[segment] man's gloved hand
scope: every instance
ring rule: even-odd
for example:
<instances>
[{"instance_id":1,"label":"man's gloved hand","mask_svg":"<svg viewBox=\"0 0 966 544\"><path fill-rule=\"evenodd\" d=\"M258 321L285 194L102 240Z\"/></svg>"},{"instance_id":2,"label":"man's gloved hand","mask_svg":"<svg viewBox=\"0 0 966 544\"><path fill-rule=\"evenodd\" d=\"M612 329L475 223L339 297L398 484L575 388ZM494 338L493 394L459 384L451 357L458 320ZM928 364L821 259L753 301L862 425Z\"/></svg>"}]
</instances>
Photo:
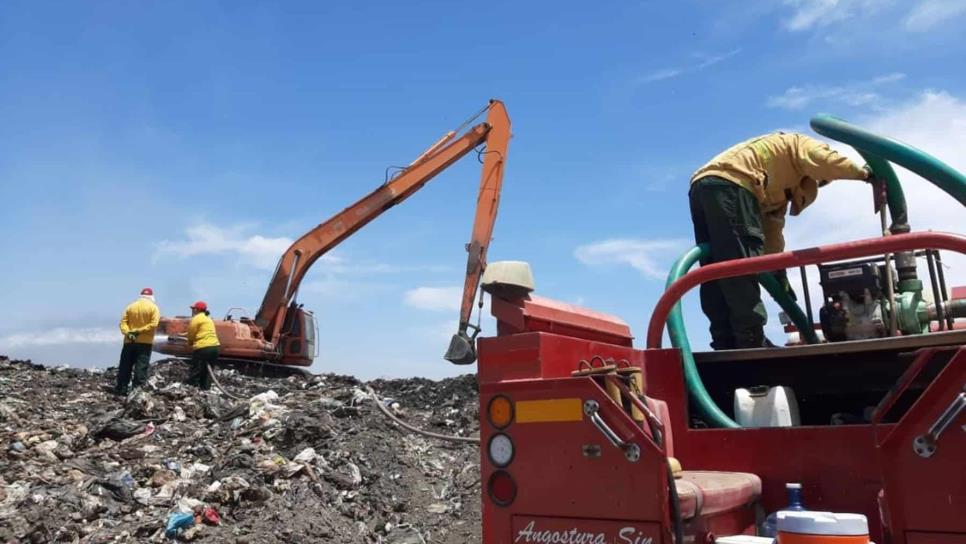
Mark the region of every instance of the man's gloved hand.
<instances>
[{"instance_id":1,"label":"man's gloved hand","mask_svg":"<svg viewBox=\"0 0 966 544\"><path fill-rule=\"evenodd\" d=\"M133 342L137 339L138 335L138 333L133 331L131 331L126 334L126 339L129 341Z\"/></svg>"},{"instance_id":2,"label":"man's gloved hand","mask_svg":"<svg viewBox=\"0 0 966 544\"><path fill-rule=\"evenodd\" d=\"M887 203L887 186L884 180L877 177L870 167L867 165L863 168L866 170L867 174L865 181L871 185L873 189L874 205L874 212L879 213Z\"/></svg>"},{"instance_id":3,"label":"man's gloved hand","mask_svg":"<svg viewBox=\"0 0 966 544\"><path fill-rule=\"evenodd\" d=\"M786 270L781 270L773 272L773 273L779 284L788 296L792 300L797 302L797 296L788 279Z\"/></svg>"}]
</instances>

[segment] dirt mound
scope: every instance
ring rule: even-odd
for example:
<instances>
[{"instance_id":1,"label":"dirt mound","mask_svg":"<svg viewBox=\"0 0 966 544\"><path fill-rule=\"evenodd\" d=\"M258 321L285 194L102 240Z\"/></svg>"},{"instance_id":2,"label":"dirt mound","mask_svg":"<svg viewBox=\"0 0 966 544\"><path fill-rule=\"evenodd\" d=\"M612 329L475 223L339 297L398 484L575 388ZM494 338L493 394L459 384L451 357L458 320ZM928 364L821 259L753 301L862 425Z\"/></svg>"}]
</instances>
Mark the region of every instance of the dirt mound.
<instances>
[{"instance_id":1,"label":"dirt mound","mask_svg":"<svg viewBox=\"0 0 966 544\"><path fill-rule=\"evenodd\" d=\"M0 542L164 542L167 523L185 520L187 526L168 532L180 541L228 542L467 543L480 542L480 495L478 447L425 438L400 429L376 408L366 386L372 387L390 409L406 422L436 433L466 436L478 435L478 401L475 377L465 376L436 382L422 379L373 381L367 385L351 377L332 375L280 378L252 378L227 369L216 371L219 380L239 401L216 391L204 393L183 384L188 368L179 361L153 363L148 386L122 399L111 394L115 371L54 368L0 357Z\"/></svg>"}]
</instances>

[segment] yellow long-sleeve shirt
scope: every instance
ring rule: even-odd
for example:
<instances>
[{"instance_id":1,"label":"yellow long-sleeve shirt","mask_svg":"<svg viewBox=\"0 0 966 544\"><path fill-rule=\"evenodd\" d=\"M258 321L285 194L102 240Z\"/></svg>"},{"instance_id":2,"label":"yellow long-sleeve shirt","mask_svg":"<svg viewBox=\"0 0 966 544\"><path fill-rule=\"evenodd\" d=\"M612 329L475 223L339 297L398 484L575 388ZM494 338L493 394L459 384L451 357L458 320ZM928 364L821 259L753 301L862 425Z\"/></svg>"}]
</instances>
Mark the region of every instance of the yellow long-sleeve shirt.
<instances>
[{"instance_id":1,"label":"yellow long-sleeve shirt","mask_svg":"<svg viewBox=\"0 0 966 544\"><path fill-rule=\"evenodd\" d=\"M785 214L791 202L795 215L813 202L819 185L837 179L867 179L868 172L844 156L829 148L827 144L802 134L794 133L772 133L742 142L722 152L695 172L691 179L692 183L706 176L715 176L732 182L753 193L758 201L761 209L766 254L784 251L783 229L785 221ZM786 192L793 194L790 202ZM803 183L807 178L812 182Z\"/></svg>"},{"instance_id":2,"label":"yellow long-sleeve shirt","mask_svg":"<svg viewBox=\"0 0 966 544\"><path fill-rule=\"evenodd\" d=\"M193 350L209 347L220 346L213 320L204 312L200 312L192 317L188 329L188 340L189 344Z\"/></svg>"},{"instance_id":3,"label":"yellow long-sleeve shirt","mask_svg":"<svg viewBox=\"0 0 966 544\"><path fill-rule=\"evenodd\" d=\"M142 297L125 307L119 325L121 332L125 336L124 343L131 343L126 336L130 331L139 334L133 343L152 344L160 318L160 313L156 304L147 298Z\"/></svg>"}]
</instances>

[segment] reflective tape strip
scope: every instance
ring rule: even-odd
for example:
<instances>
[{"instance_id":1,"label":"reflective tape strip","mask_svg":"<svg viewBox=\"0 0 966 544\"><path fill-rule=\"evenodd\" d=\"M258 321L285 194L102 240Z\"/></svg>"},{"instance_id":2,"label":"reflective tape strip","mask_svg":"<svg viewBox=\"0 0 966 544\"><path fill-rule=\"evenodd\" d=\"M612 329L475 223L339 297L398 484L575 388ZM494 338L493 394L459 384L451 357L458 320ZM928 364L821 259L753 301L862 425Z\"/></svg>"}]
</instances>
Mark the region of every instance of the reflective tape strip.
<instances>
[{"instance_id":1,"label":"reflective tape strip","mask_svg":"<svg viewBox=\"0 0 966 544\"><path fill-rule=\"evenodd\" d=\"M564 422L581 421L583 417L582 402L580 398L562 398L558 399L530 400L518 401L515 404L515 423Z\"/></svg>"}]
</instances>

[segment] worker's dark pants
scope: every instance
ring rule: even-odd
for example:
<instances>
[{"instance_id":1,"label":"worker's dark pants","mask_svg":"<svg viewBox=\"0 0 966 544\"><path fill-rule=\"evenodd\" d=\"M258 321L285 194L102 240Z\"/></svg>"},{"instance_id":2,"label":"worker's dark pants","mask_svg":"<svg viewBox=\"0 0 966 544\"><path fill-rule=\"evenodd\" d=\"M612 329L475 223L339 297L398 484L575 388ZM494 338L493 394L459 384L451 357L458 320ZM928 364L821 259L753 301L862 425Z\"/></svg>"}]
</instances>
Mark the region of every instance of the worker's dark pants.
<instances>
[{"instance_id":1,"label":"worker's dark pants","mask_svg":"<svg viewBox=\"0 0 966 544\"><path fill-rule=\"evenodd\" d=\"M196 386L203 390L208 390L211 386L211 377L208 369L210 364L214 364L218 357L219 353L219 346L215 346L196 349L192 353L190 373L187 382L187 384Z\"/></svg>"},{"instance_id":2,"label":"worker's dark pants","mask_svg":"<svg viewBox=\"0 0 966 544\"><path fill-rule=\"evenodd\" d=\"M710 257L702 261L701 265L728 260L757 256L763 253L764 240L759 204L751 192L729 181L709 175L692 184L689 201L696 242L710 245ZM763 327L767 319L756 276L750 275L709 282L701 285L700 294L702 309L710 321L712 348L716 350L725 349L761 347L764 340Z\"/></svg>"},{"instance_id":3,"label":"worker's dark pants","mask_svg":"<svg viewBox=\"0 0 966 544\"><path fill-rule=\"evenodd\" d=\"M147 380L150 357L152 348L152 344L138 343L125 343L122 348L115 388L115 393L123 395L128 393L129 384L132 380L132 369L133 371L133 387L141 387Z\"/></svg>"}]
</instances>

